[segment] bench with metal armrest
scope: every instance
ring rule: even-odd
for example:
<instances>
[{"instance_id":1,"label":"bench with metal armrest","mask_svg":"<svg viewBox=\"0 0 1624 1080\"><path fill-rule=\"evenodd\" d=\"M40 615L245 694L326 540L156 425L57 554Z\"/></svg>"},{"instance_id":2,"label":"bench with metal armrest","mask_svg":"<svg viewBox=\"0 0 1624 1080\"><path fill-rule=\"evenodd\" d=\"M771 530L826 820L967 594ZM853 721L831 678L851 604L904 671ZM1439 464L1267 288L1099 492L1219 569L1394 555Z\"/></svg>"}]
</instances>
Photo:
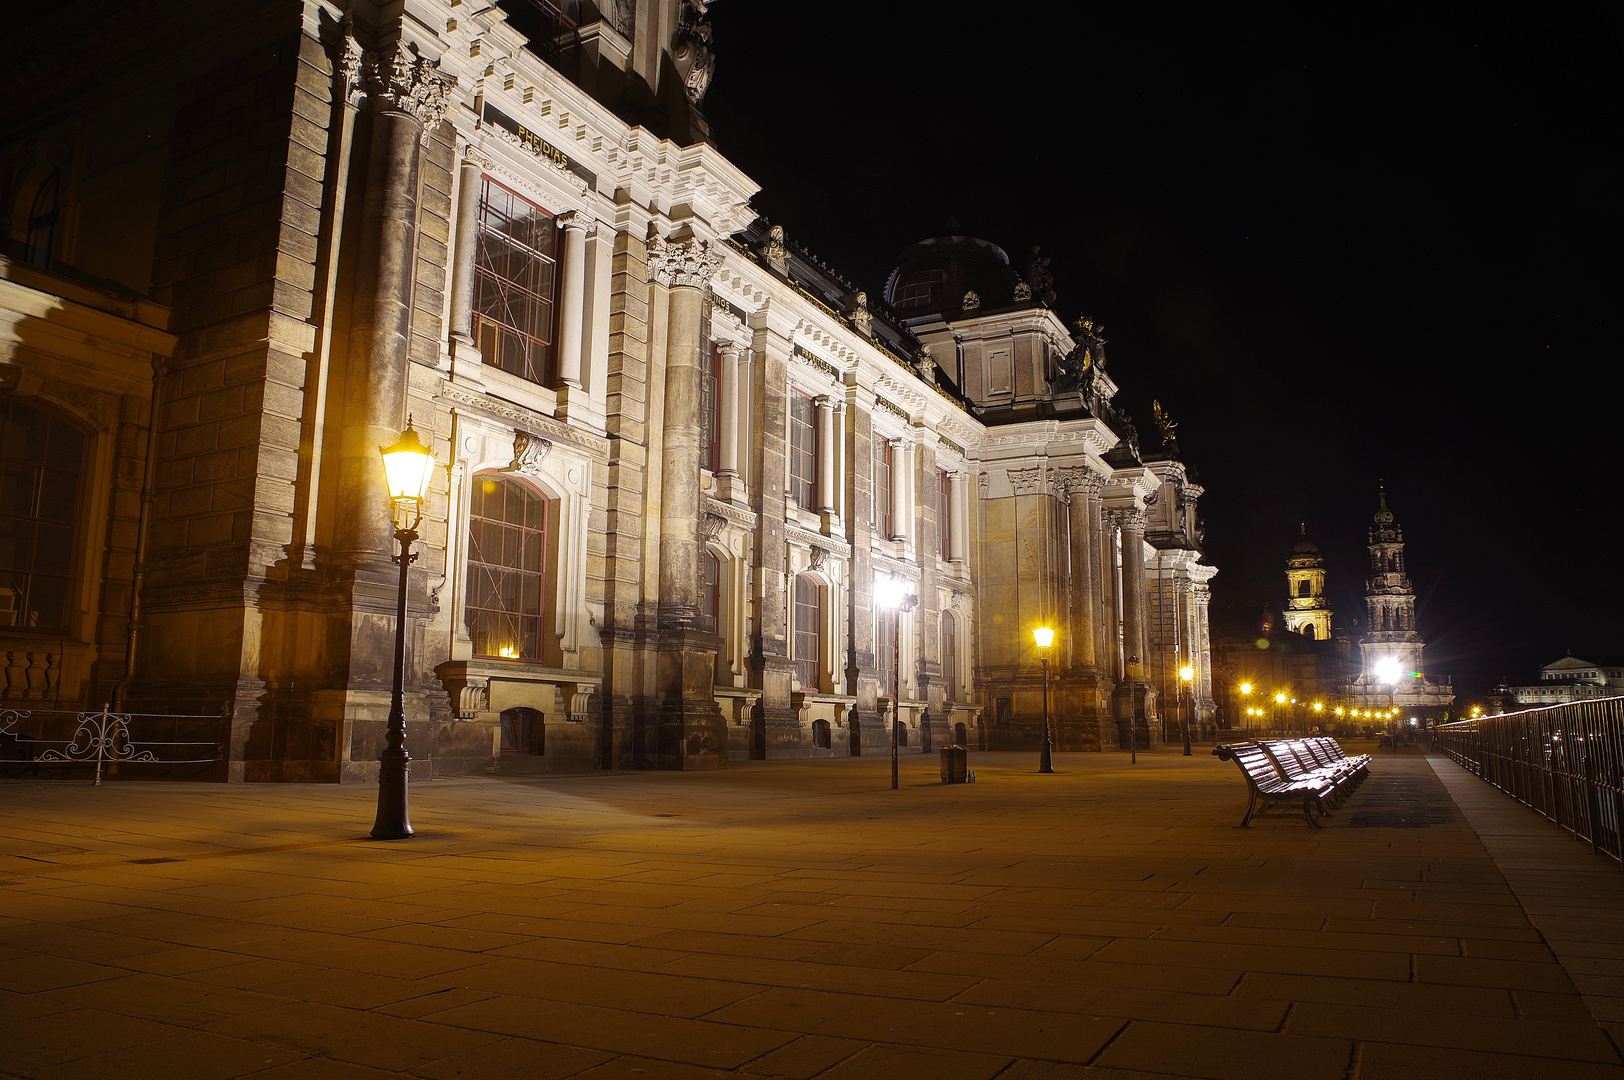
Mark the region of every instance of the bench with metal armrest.
<instances>
[{"instance_id":1,"label":"bench with metal armrest","mask_svg":"<svg viewBox=\"0 0 1624 1080\"><path fill-rule=\"evenodd\" d=\"M1247 827L1255 815L1271 806L1286 805L1300 808L1305 820L1312 826L1320 827L1315 814L1330 814L1324 802L1335 794L1336 784L1324 778L1290 779L1283 775L1273 760L1260 745L1253 743L1220 744L1212 753L1223 760L1234 760L1246 780L1250 801L1239 827Z\"/></svg>"}]
</instances>

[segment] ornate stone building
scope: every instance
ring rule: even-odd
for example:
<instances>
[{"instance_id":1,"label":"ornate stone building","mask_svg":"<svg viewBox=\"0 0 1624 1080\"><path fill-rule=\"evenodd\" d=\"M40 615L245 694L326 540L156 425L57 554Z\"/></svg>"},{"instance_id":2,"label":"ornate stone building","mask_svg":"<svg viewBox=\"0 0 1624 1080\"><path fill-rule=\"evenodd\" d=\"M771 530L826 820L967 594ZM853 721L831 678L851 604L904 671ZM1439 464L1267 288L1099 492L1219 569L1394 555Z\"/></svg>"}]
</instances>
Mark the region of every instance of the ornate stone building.
<instances>
[{"instance_id":1,"label":"ornate stone building","mask_svg":"<svg viewBox=\"0 0 1624 1080\"><path fill-rule=\"evenodd\" d=\"M1146 451L1119 410L1099 328L1059 318L1047 262L1034 251L1023 278L995 244L955 235L914 244L876 300L762 222L748 204L757 187L711 144L700 108L715 60L703 2L573 4L263 0L239 4L106 2L69 5L34 26L40 49L7 74L1 182L10 244L0 277L0 447L16 485L0 513L5 700L68 709L102 704L217 715L229 779L363 780L374 776L388 702L398 576L378 450L414 425L438 461L408 592L408 744L416 773L709 767L757 758L876 752L890 743L877 702L895 694L909 752L955 740L981 747L1033 746L1042 729L1042 672L1031 629L1054 626L1051 687L1062 749L1115 749L1132 727L1154 743L1181 664L1196 668L1186 705L1197 724L1213 710L1196 485L1158 405L1162 450Z\"/></svg>"},{"instance_id":2,"label":"ornate stone building","mask_svg":"<svg viewBox=\"0 0 1624 1080\"><path fill-rule=\"evenodd\" d=\"M1370 574L1367 584L1367 631L1359 640L1362 668L1349 693L1353 703L1364 708L1396 707L1403 710L1443 710L1454 700L1454 693L1447 681L1440 683L1426 677L1423 659L1424 646L1416 619L1414 591L1406 570L1402 527L1387 506L1384 489L1380 492L1378 509L1369 532Z\"/></svg>"},{"instance_id":3,"label":"ornate stone building","mask_svg":"<svg viewBox=\"0 0 1624 1080\"><path fill-rule=\"evenodd\" d=\"M1283 613L1286 630L1318 640L1329 640L1332 635L1332 611L1326 602L1324 561L1316 544L1307 537L1305 523L1301 528L1301 538L1295 546L1289 559L1286 574L1288 580L1287 605Z\"/></svg>"}]
</instances>

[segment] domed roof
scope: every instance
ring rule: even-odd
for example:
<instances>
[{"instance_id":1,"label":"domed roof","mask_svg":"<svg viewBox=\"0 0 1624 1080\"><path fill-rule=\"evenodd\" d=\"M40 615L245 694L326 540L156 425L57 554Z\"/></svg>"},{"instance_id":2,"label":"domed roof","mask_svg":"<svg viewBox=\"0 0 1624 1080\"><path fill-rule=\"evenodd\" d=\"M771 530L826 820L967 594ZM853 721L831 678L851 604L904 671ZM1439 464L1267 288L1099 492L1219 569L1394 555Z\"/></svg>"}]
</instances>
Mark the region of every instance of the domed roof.
<instances>
[{"instance_id":1,"label":"domed roof","mask_svg":"<svg viewBox=\"0 0 1624 1080\"><path fill-rule=\"evenodd\" d=\"M950 319L964 317L966 293L974 292L982 309L1004 308L1013 305L1015 286L1019 280L1004 249L988 241L964 235L946 235L923 240L902 251L900 264L892 273L885 287L885 299L903 318L914 318L935 313Z\"/></svg>"},{"instance_id":2,"label":"domed roof","mask_svg":"<svg viewBox=\"0 0 1624 1080\"><path fill-rule=\"evenodd\" d=\"M1317 554L1319 550L1315 544L1306 537L1306 523L1301 523L1300 528L1302 538L1298 543L1293 546L1293 552L1299 554Z\"/></svg>"}]
</instances>

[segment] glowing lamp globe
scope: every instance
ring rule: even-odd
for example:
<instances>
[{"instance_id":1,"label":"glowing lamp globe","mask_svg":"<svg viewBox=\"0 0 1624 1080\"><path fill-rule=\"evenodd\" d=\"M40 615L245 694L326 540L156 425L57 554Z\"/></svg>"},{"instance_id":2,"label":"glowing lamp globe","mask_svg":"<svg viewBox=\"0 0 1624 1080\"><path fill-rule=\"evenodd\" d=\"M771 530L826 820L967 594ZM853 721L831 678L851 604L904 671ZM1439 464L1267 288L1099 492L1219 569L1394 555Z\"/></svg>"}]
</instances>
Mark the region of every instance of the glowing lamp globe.
<instances>
[{"instance_id":1,"label":"glowing lamp globe","mask_svg":"<svg viewBox=\"0 0 1624 1080\"><path fill-rule=\"evenodd\" d=\"M1193 679L1194 673L1194 669L1187 665L1179 668L1179 676L1182 681L1189 682Z\"/></svg>"},{"instance_id":2,"label":"glowing lamp globe","mask_svg":"<svg viewBox=\"0 0 1624 1080\"><path fill-rule=\"evenodd\" d=\"M1275 696L1275 700L1277 704L1284 704L1286 701L1286 696L1282 693L1277 693Z\"/></svg>"},{"instance_id":3,"label":"glowing lamp globe","mask_svg":"<svg viewBox=\"0 0 1624 1080\"><path fill-rule=\"evenodd\" d=\"M1242 695L1248 695L1252 693L1252 684L1248 683L1242 683L1239 688Z\"/></svg>"},{"instance_id":4,"label":"glowing lamp globe","mask_svg":"<svg viewBox=\"0 0 1624 1080\"><path fill-rule=\"evenodd\" d=\"M433 464L432 452L421 441L408 418L408 426L394 445L379 449L383 459L390 499L397 503L406 500L421 501L425 495Z\"/></svg>"},{"instance_id":5,"label":"glowing lamp globe","mask_svg":"<svg viewBox=\"0 0 1624 1080\"><path fill-rule=\"evenodd\" d=\"M1048 627L1039 627L1034 629L1033 634L1035 642L1038 648L1046 649L1051 646L1054 633L1053 629Z\"/></svg>"},{"instance_id":6,"label":"glowing lamp globe","mask_svg":"<svg viewBox=\"0 0 1624 1080\"><path fill-rule=\"evenodd\" d=\"M1378 680L1389 684L1397 682L1400 677L1400 665L1398 659L1394 657L1385 657L1378 660L1375 665L1375 674Z\"/></svg>"}]
</instances>

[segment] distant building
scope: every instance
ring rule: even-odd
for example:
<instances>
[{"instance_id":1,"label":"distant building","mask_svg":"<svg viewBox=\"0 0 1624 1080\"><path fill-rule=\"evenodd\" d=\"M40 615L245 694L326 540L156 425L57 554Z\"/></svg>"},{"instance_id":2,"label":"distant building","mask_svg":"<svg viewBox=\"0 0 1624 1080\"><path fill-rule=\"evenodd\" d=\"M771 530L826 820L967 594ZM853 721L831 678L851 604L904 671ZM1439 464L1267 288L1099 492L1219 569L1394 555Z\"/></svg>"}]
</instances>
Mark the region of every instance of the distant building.
<instances>
[{"instance_id":1,"label":"distant building","mask_svg":"<svg viewBox=\"0 0 1624 1080\"><path fill-rule=\"evenodd\" d=\"M1533 684L1500 687L1499 696L1509 705L1542 706L1603 698L1624 696L1624 666L1601 665L1568 655L1540 668L1540 682Z\"/></svg>"},{"instance_id":2,"label":"distant building","mask_svg":"<svg viewBox=\"0 0 1624 1080\"><path fill-rule=\"evenodd\" d=\"M1369 535L1370 575L1367 585L1367 630L1360 640L1361 671L1350 690L1350 704L1358 708L1396 707L1402 710L1445 710L1454 700L1454 692L1447 680L1441 682L1427 678L1423 661L1424 645L1416 620L1414 591L1406 570L1402 529L1387 506L1383 489Z\"/></svg>"},{"instance_id":3,"label":"distant building","mask_svg":"<svg viewBox=\"0 0 1624 1080\"><path fill-rule=\"evenodd\" d=\"M1302 538L1294 547L1288 562L1288 601L1284 615L1287 630L1314 639L1325 640L1332 636L1332 610L1326 605L1324 562L1316 545L1306 537L1306 523L1301 526Z\"/></svg>"}]
</instances>

